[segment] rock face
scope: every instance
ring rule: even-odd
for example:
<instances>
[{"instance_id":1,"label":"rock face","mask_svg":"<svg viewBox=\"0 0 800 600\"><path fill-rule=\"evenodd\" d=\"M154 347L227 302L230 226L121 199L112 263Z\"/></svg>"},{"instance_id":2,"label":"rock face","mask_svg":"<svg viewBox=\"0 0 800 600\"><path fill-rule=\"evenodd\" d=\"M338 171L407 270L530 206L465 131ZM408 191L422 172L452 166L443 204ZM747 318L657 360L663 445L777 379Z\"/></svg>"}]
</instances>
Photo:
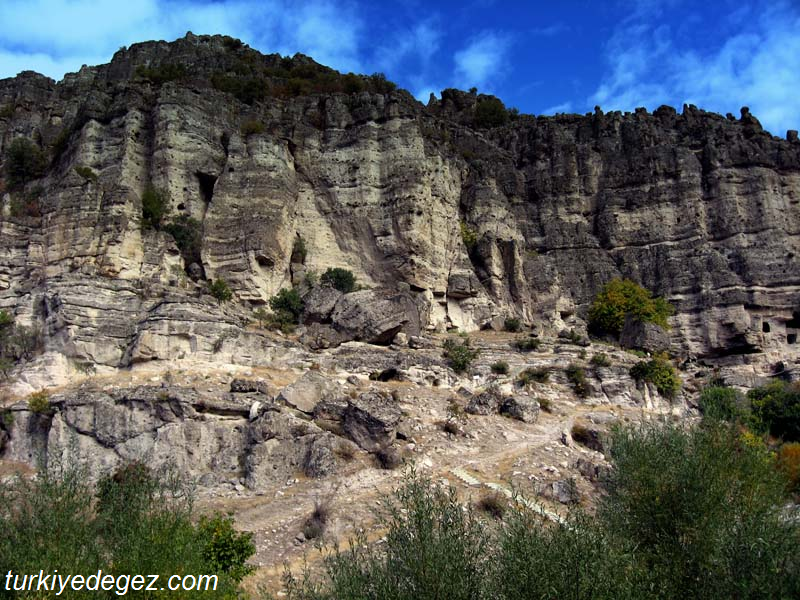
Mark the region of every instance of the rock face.
<instances>
[{"instance_id":1,"label":"rock face","mask_svg":"<svg viewBox=\"0 0 800 600\"><path fill-rule=\"evenodd\" d=\"M669 334L661 327L653 323L642 322L627 315L623 328L620 335L620 345L625 348L638 349L653 352L659 352L669 350L670 342Z\"/></svg>"},{"instance_id":2,"label":"rock face","mask_svg":"<svg viewBox=\"0 0 800 600\"><path fill-rule=\"evenodd\" d=\"M800 143L771 137L748 112L733 120L686 105L680 114L668 107L649 112L523 117L488 131L475 126L474 109L481 96L445 89L441 100L423 106L404 91L315 94L238 99L211 83L247 64L269 69L315 64L306 57L264 56L219 37L189 35L173 43L149 42L118 51L109 65L86 67L57 83L29 71L0 83L0 161L14 138L25 137L39 145L51 164L42 176L13 191L7 181L0 187L0 307L12 312L20 324L42 325L47 353L70 360L119 369L143 361L189 358L250 364L283 358L283 353L242 329L249 312L305 272L343 266L369 288L317 306L309 321L331 321L316 330L320 345L356 340L388 344L400 330L412 337L420 327L475 329L513 314L545 333L579 326L594 295L611 277L628 276L676 305L669 338L673 351L709 358L737 356L743 362L797 361L800 298ZM142 196L148 183L169 192L167 223L185 217L196 220L199 246L194 254L178 246L169 232L142 228ZM235 299L223 307L204 292L203 277L227 280ZM167 81L147 74L177 63L192 75ZM305 242L306 254L292 252L298 237Z\"/></svg>"}]
</instances>

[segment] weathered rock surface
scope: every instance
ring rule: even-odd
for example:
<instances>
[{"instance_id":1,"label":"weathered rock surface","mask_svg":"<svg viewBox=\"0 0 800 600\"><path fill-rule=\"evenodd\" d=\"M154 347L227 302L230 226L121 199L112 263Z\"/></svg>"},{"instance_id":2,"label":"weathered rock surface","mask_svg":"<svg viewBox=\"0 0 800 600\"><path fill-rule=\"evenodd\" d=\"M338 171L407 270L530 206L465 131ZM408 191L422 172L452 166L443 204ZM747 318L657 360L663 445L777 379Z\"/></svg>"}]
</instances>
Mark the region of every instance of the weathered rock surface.
<instances>
[{"instance_id":1,"label":"weathered rock surface","mask_svg":"<svg viewBox=\"0 0 800 600\"><path fill-rule=\"evenodd\" d=\"M513 313L545 333L579 327L594 294L613 276L629 276L676 305L669 344L675 352L763 365L798 360L800 313L800 145L793 134L783 141L762 130L749 112L733 120L686 105L680 114L671 108L549 117L523 116L503 127L486 130L475 127L474 108L480 96L449 90L425 107L404 91L263 98L246 104L212 86L211 77L247 63L273 69L282 59L231 46L222 38L190 35L173 43L149 42L118 51L109 65L86 67L57 83L30 72L0 82L0 161L14 137L34 139L51 159L51 167L23 191L36 197L34 214L18 215L8 189L0 193L0 307L12 311L19 323L43 325L47 352L115 369L150 360L197 359L248 364L284 359L285 350L242 328L251 310L294 280L295 271L351 268L360 283L375 289L344 295L327 317L327 303L308 319L331 319L330 328L319 331L317 348L352 339L387 345L400 330L412 337L420 327L474 329ZM170 192L168 221L185 214L201 223L199 261L184 257L169 233L142 229L142 193L149 182ZM185 64L193 76L162 83L137 75L137 68ZM235 300L224 307L204 293L202 277L227 280ZM299 265L291 252L300 235L308 254ZM263 133L242 134L244 121L260 121ZM74 169L88 166L98 177L86 179ZM466 244L460 225L474 233L474 243Z\"/></svg>"},{"instance_id":2,"label":"weathered rock surface","mask_svg":"<svg viewBox=\"0 0 800 600\"><path fill-rule=\"evenodd\" d=\"M504 399L499 408L499 412L512 418L528 423L534 423L538 420L540 409L539 403L534 399L525 395L518 394Z\"/></svg>"},{"instance_id":3,"label":"weathered rock surface","mask_svg":"<svg viewBox=\"0 0 800 600\"><path fill-rule=\"evenodd\" d=\"M314 413L316 407L320 402L334 399L341 393L338 386L332 381L315 371L308 371L292 384L281 390L275 400L308 414Z\"/></svg>"},{"instance_id":4,"label":"weathered rock surface","mask_svg":"<svg viewBox=\"0 0 800 600\"><path fill-rule=\"evenodd\" d=\"M661 327L653 323L642 322L628 315L626 319L620 335L620 345L625 348L639 349L651 352L659 352L668 350L670 345L670 338L668 332Z\"/></svg>"},{"instance_id":5,"label":"weathered rock surface","mask_svg":"<svg viewBox=\"0 0 800 600\"><path fill-rule=\"evenodd\" d=\"M391 397L375 392L365 392L350 400L344 411L342 421L342 427L345 434L364 450L375 452L388 447L396 437L396 430L401 418L401 412L397 404Z\"/></svg>"}]
</instances>

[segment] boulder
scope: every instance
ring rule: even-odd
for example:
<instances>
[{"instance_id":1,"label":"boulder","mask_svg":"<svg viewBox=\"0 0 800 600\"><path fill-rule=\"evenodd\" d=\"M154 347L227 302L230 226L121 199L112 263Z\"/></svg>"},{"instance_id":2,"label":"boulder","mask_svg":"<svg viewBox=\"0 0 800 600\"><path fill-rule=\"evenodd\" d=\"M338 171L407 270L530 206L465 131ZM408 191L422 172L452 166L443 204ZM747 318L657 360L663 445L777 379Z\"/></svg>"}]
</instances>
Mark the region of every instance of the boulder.
<instances>
[{"instance_id":1,"label":"boulder","mask_svg":"<svg viewBox=\"0 0 800 600\"><path fill-rule=\"evenodd\" d=\"M471 396L465 409L467 413L475 415L484 415L497 414L503 399L499 391L494 389L489 389L479 394Z\"/></svg>"},{"instance_id":2,"label":"boulder","mask_svg":"<svg viewBox=\"0 0 800 600\"><path fill-rule=\"evenodd\" d=\"M369 391L361 394L356 398L349 401L343 415L342 427L345 434L363 449L372 452L388 447L396 437L396 429L401 419L401 411L393 399L376 392Z\"/></svg>"},{"instance_id":3,"label":"boulder","mask_svg":"<svg viewBox=\"0 0 800 600\"><path fill-rule=\"evenodd\" d=\"M658 352L668 350L670 346L670 338L668 333L661 327L653 323L643 322L629 315L625 319L622 331L620 335L620 345L626 348L637 349L652 352Z\"/></svg>"},{"instance_id":4,"label":"boulder","mask_svg":"<svg viewBox=\"0 0 800 600\"><path fill-rule=\"evenodd\" d=\"M335 330L331 325L316 323L311 323L301 334L299 338L300 342L312 350L320 350L335 347L348 340L347 336Z\"/></svg>"},{"instance_id":5,"label":"boulder","mask_svg":"<svg viewBox=\"0 0 800 600\"><path fill-rule=\"evenodd\" d=\"M521 421L528 423L535 423L538 419L540 408L539 402L529 396L520 394L508 397L504 399L499 409L500 413Z\"/></svg>"},{"instance_id":6,"label":"boulder","mask_svg":"<svg viewBox=\"0 0 800 600\"><path fill-rule=\"evenodd\" d=\"M276 402L279 402L308 414L313 414L316 406L320 401L334 399L340 392L338 383L328 379L316 371L308 371L293 383L281 390L276 398Z\"/></svg>"},{"instance_id":7,"label":"boulder","mask_svg":"<svg viewBox=\"0 0 800 600\"><path fill-rule=\"evenodd\" d=\"M337 303L343 295L342 292L328 285L317 285L310 290L303 298L304 306L302 321L307 324L316 323L324 323L329 322L331 314Z\"/></svg>"},{"instance_id":8,"label":"boulder","mask_svg":"<svg viewBox=\"0 0 800 600\"><path fill-rule=\"evenodd\" d=\"M337 303L331 317L333 327L347 339L382 345L389 345L397 334L402 331L409 335L418 335L420 331L420 316L412 294L390 290L364 290L344 295Z\"/></svg>"}]
</instances>

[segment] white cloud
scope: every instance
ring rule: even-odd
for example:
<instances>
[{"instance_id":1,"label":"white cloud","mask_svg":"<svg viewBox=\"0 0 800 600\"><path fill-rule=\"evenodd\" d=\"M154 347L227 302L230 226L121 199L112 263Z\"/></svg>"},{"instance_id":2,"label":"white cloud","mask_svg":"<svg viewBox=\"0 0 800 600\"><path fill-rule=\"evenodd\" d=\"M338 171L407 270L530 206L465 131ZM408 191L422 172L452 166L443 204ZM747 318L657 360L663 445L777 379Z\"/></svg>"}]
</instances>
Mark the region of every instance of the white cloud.
<instances>
[{"instance_id":1,"label":"white cloud","mask_svg":"<svg viewBox=\"0 0 800 600\"><path fill-rule=\"evenodd\" d=\"M553 115L559 113L571 113L573 105L571 101L567 101L551 107L542 110L541 114L546 115Z\"/></svg>"},{"instance_id":2,"label":"white cloud","mask_svg":"<svg viewBox=\"0 0 800 600\"><path fill-rule=\"evenodd\" d=\"M391 73L402 63L412 61L417 63L418 70L423 73L428 70L432 59L439 50L443 33L438 28L433 20L429 19L418 23L410 28L400 30L385 43L376 50L375 62L384 72Z\"/></svg>"},{"instance_id":3,"label":"white cloud","mask_svg":"<svg viewBox=\"0 0 800 600\"><path fill-rule=\"evenodd\" d=\"M778 3L758 17L740 25L740 33L732 35L711 51L702 52L694 49L683 49L674 41L673 32L648 18L630 20L617 30L607 46L610 71L595 92L588 100L589 104L599 104L607 109L631 110L639 105L653 109L662 104L680 105L690 103L709 110L738 113L740 107L746 105L768 130L780 136L787 129L800 127L800 34L800 12L787 3Z\"/></svg>"},{"instance_id":4,"label":"white cloud","mask_svg":"<svg viewBox=\"0 0 800 600\"><path fill-rule=\"evenodd\" d=\"M489 88L493 85L502 77L507 58L507 54L510 48L510 41L508 37L500 35L494 32L488 31L481 34L475 38L463 49L454 54L455 68L455 78L458 83L458 87L467 88L474 86L480 89Z\"/></svg>"},{"instance_id":5,"label":"white cloud","mask_svg":"<svg viewBox=\"0 0 800 600\"><path fill-rule=\"evenodd\" d=\"M185 0L138 0L123 2L116 0L2 0L0 6L0 77L12 76L24 69L33 69L59 80L65 72L78 70L81 65L106 62L120 46L151 39L175 39L190 31L199 34L223 33L241 38L247 43L266 52L306 53L320 62L341 70L360 70L359 51L361 19L347 0L315 0L298 4L287 0L222 0L218 2L202 3Z\"/></svg>"}]
</instances>

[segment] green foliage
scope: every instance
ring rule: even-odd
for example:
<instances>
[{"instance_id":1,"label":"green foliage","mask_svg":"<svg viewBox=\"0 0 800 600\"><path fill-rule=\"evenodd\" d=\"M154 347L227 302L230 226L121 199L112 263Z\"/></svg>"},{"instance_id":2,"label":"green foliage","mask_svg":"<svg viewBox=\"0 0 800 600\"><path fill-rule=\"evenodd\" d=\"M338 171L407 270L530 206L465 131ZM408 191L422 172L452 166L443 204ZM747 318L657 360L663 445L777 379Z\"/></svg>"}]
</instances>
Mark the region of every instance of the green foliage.
<instances>
[{"instance_id":1,"label":"green foliage","mask_svg":"<svg viewBox=\"0 0 800 600\"><path fill-rule=\"evenodd\" d=\"M0 109L0 119L11 119L15 112L15 107L14 103L10 103L3 105Z\"/></svg>"},{"instance_id":2,"label":"green foliage","mask_svg":"<svg viewBox=\"0 0 800 600\"><path fill-rule=\"evenodd\" d=\"M307 247L303 236L297 235L294 240L292 249L291 258L291 263L298 263L302 264L305 263L307 256Z\"/></svg>"},{"instance_id":3,"label":"green foliage","mask_svg":"<svg viewBox=\"0 0 800 600\"><path fill-rule=\"evenodd\" d=\"M736 429L718 422L692 427L660 424L614 430L605 493L595 516L574 509L562 526L545 522L537 511L527 510L522 503L502 506L502 497L476 503L491 516L490 522L460 503L454 491L412 474L398 491L384 501L378 530L385 531L385 543L372 545L362 533L344 550L334 549L327 559L322 578L286 576L288 597L293 600L433 600L437 599L476 600L608 600L677 599L726 600L733 598L795 599L800 591L800 556L795 552L800 539L800 521L783 508L785 482L771 466L771 459L765 449L743 443Z\"/></svg>"},{"instance_id":4,"label":"green foliage","mask_svg":"<svg viewBox=\"0 0 800 600\"><path fill-rule=\"evenodd\" d=\"M96 182L98 178L96 173L90 168L86 166L78 166L74 169L77 174L83 178L88 181Z\"/></svg>"},{"instance_id":5,"label":"green foliage","mask_svg":"<svg viewBox=\"0 0 800 600\"><path fill-rule=\"evenodd\" d=\"M658 354L648 361L641 361L634 365L630 370L630 374L635 380L652 383L656 388L661 396L673 399L680 389L681 385L681 380L676 370L665 354Z\"/></svg>"},{"instance_id":6,"label":"green foliage","mask_svg":"<svg viewBox=\"0 0 800 600\"><path fill-rule=\"evenodd\" d=\"M251 135L260 134L264 132L265 130L264 124L260 121L255 119L251 119L242 123L241 128L241 134L243 137L247 137Z\"/></svg>"},{"instance_id":7,"label":"green foliage","mask_svg":"<svg viewBox=\"0 0 800 600\"><path fill-rule=\"evenodd\" d=\"M504 330L508 332L519 332L522 326L520 319L511 317L504 319Z\"/></svg>"},{"instance_id":8,"label":"green foliage","mask_svg":"<svg viewBox=\"0 0 800 600\"><path fill-rule=\"evenodd\" d=\"M568 380L572 385L576 395L583 398L588 396L591 391L583 368L573 363L568 366L565 371Z\"/></svg>"},{"instance_id":9,"label":"green foliage","mask_svg":"<svg viewBox=\"0 0 800 600\"><path fill-rule=\"evenodd\" d=\"M363 533L358 535L348 550L335 549L326 561L324 577L319 584L312 581L308 574L300 581L287 572L286 580L289 599L294 600L389 600L481 600L490 598L491 549L489 534L474 510L464 510L453 489L444 489L421 477L411 476L404 485L382 503L379 526L387 531L384 543L376 546L368 543Z\"/></svg>"},{"instance_id":10,"label":"green foliage","mask_svg":"<svg viewBox=\"0 0 800 600\"><path fill-rule=\"evenodd\" d=\"M776 381L765 386L750 391L747 396L751 403L752 421L755 427L763 431L767 431L772 435L788 442L800 442L800 388L795 384L788 384L782 381Z\"/></svg>"},{"instance_id":11,"label":"green foliage","mask_svg":"<svg viewBox=\"0 0 800 600\"><path fill-rule=\"evenodd\" d=\"M742 415L741 404L741 400L738 393L732 388L721 386L709 386L704 389L699 398L699 407L701 411L706 418L719 419L730 421L735 421Z\"/></svg>"},{"instance_id":12,"label":"green foliage","mask_svg":"<svg viewBox=\"0 0 800 600\"><path fill-rule=\"evenodd\" d=\"M224 279L218 278L209 285L209 293L221 303L232 300L233 294L228 284Z\"/></svg>"},{"instance_id":13,"label":"green foliage","mask_svg":"<svg viewBox=\"0 0 800 600\"><path fill-rule=\"evenodd\" d=\"M321 284L330 286L338 290L343 293L350 293L356 289L356 283L355 278L352 272L346 269L340 268L328 268L322 275L320 279Z\"/></svg>"},{"instance_id":14,"label":"green foliage","mask_svg":"<svg viewBox=\"0 0 800 600\"><path fill-rule=\"evenodd\" d=\"M142 195L142 225L144 229L149 229L160 230L163 219L169 211L169 205L170 199L168 191L148 184L145 189Z\"/></svg>"},{"instance_id":15,"label":"green foliage","mask_svg":"<svg viewBox=\"0 0 800 600\"><path fill-rule=\"evenodd\" d=\"M612 364L609 358L605 353L598 353L593 355L590 361L591 364L596 367L608 367Z\"/></svg>"},{"instance_id":16,"label":"green foliage","mask_svg":"<svg viewBox=\"0 0 800 600\"><path fill-rule=\"evenodd\" d=\"M198 531L200 538L204 541L202 554L205 562L213 572L227 574L233 581L238 582L255 570L252 566L246 564L247 559L254 554L256 550L252 533L238 532L234 527L233 517L216 514L210 517L205 516L201 518L198 524Z\"/></svg>"},{"instance_id":17,"label":"green foliage","mask_svg":"<svg viewBox=\"0 0 800 600\"><path fill-rule=\"evenodd\" d=\"M84 471L76 467L66 467L51 460L51 468L39 472L36 478L6 478L0 486L0 567L20 574L46 572L58 567L60 573L75 575L90 575L102 569L105 574L122 575L158 574L163 582L173 574L214 574L218 576L216 591L209 590L202 593L205 598L235 598L238 580L251 569L244 563L253 553L254 547L245 545L250 535L226 531L224 523L217 532L203 523L216 523L214 519L193 523L191 488L181 479L168 471L153 473L140 464L123 466L115 474L105 476L94 487ZM75 592L68 588L59 598L118 597L118 590L91 592ZM164 589L155 595L167 599L188 597L185 591ZM6 592L3 585L0 589L0 598L26 597ZM147 594L127 589L135 597L151 597ZM35 597L56 597L42 594Z\"/></svg>"},{"instance_id":18,"label":"green foliage","mask_svg":"<svg viewBox=\"0 0 800 600\"><path fill-rule=\"evenodd\" d=\"M483 128L490 128L504 125L508 120L508 113L502 101L495 97L485 97L478 100L475 109L475 122L478 127Z\"/></svg>"},{"instance_id":19,"label":"green foliage","mask_svg":"<svg viewBox=\"0 0 800 600\"><path fill-rule=\"evenodd\" d=\"M171 235L175 241L186 267L193 263L202 264L202 259L201 255L202 247L202 225L198 220L186 215L180 215L180 216L163 226L163 230Z\"/></svg>"},{"instance_id":20,"label":"green foliage","mask_svg":"<svg viewBox=\"0 0 800 600\"><path fill-rule=\"evenodd\" d=\"M165 63L160 65L149 67L140 64L135 70L136 76L150 81L156 85L161 85L168 82L181 80L187 77L188 74L186 68L180 64Z\"/></svg>"},{"instance_id":21,"label":"green foliage","mask_svg":"<svg viewBox=\"0 0 800 600\"><path fill-rule=\"evenodd\" d=\"M7 146L4 164L6 181L9 190L19 190L32 181L39 178L44 174L47 163L44 155L39 147L29 139L22 137L17 137Z\"/></svg>"},{"instance_id":22,"label":"green foliage","mask_svg":"<svg viewBox=\"0 0 800 600\"><path fill-rule=\"evenodd\" d=\"M598 516L612 532L630 545L636 545L638 559L651 575L654 596L661 598L789 598L797 595L800 584L797 558L792 549L800 541L798 523L790 523L780 514L785 482L771 465L772 460L765 449L743 443L735 427L716 421L687 429L679 425L643 426L639 429L618 429L612 434L611 453L612 470L606 482L607 495L603 499Z\"/></svg>"},{"instance_id":23,"label":"green foliage","mask_svg":"<svg viewBox=\"0 0 800 600\"><path fill-rule=\"evenodd\" d=\"M33 187L27 190L18 190L11 193L10 212L11 216L15 218L40 218L42 214L40 202L40 197L43 192L41 187Z\"/></svg>"},{"instance_id":24,"label":"green foliage","mask_svg":"<svg viewBox=\"0 0 800 600\"><path fill-rule=\"evenodd\" d=\"M444 350L443 355L448 361L449 366L457 373L461 373L467 370L471 364L480 355L480 350L471 347L469 338L461 338L460 340L453 338L448 338L443 345Z\"/></svg>"},{"instance_id":25,"label":"green foliage","mask_svg":"<svg viewBox=\"0 0 800 600\"><path fill-rule=\"evenodd\" d=\"M264 99L267 95L267 82L263 77L255 76L246 76L232 75L219 73L212 75L211 80L212 86L217 90L234 95L237 99L246 104L251 105L256 102Z\"/></svg>"},{"instance_id":26,"label":"green foliage","mask_svg":"<svg viewBox=\"0 0 800 600\"><path fill-rule=\"evenodd\" d=\"M669 327L667 320L674 312L674 308L662 298L652 298L652 293L629 279L616 278L608 282L597 296L589 310L589 326L592 331L599 334L608 334L619 335L623 327L626 315L630 315L641 321L654 323L666 329Z\"/></svg>"},{"instance_id":27,"label":"green foliage","mask_svg":"<svg viewBox=\"0 0 800 600\"><path fill-rule=\"evenodd\" d=\"M508 374L509 370L509 364L505 361L498 361L490 365L490 368L493 374L504 375Z\"/></svg>"},{"instance_id":28,"label":"green foliage","mask_svg":"<svg viewBox=\"0 0 800 600\"><path fill-rule=\"evenodd\" d=\"M469 252L476 247L478 240L478 234L477 230L471 227L466 223L462 221L460 224L460 230L462 241Z\"/></svg>"},{"instance_id":29,"label":"green foliage","mask_svg":"<svg viewBox=\"0 0 800 600\"><path fill-rule=\"evenodd\" d=\"M28 407L31 412L38 414L47 414L51 411L48 392L40 391L31 394L28 396L27 401Z\"/></svg>"},{"instance_id":30,"label":"green foliage","mask_svg":"<svg viewBox=\"0 0 800 600\"><path fill-rule=\"evenodd\" d=\"M545 383L549 381L550 371L547 367L540 367L538 368L527 368L520 372L518 379L519 383L525 386L529 385L534 382L539 383Z\"/></svg>"},{"instance_id":31,"label":"green foliage","mask_svg":"<svg viewBox=\"0 0 800 600\"><path fill-rule=\"evenodd\" d=\"M542 342L537 338L530 336L522 336L516 338L512 344L513 347L522 352L528 352L538 350Z\"/></svg>"},{"instance_id":32,"label":"green foliage","mask_svg":"<svg viewBox=\"0 0 800 600\"><path fill-rule=\"evenodd\" d=\"M299 322L299 319L303 311L303 302L298 292L294 289L284 288L269 300L270 308L274 311L285 311L291 315L295 323Z\"/></svg>"}]
</instances>

